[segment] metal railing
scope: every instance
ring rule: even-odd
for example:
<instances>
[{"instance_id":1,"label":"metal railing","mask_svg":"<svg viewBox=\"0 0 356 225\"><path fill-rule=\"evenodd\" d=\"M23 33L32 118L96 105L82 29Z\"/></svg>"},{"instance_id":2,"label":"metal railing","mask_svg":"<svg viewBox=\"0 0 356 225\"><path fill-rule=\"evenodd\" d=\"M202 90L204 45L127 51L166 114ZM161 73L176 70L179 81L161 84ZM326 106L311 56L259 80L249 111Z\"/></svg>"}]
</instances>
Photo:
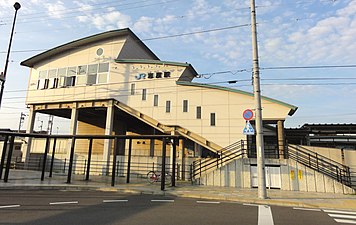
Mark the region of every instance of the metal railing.
<instances>
[{"instance_id":1,"label":"metal railing","mask_svg":"<svg viewBox=\"0 0 356 225\"><path fill-rule=\"evenodd\" d=\"M197 160L192 163L192 168L191 177L194 179L198 177L201 177L202 174L207 172L213 169L217 169L226 164L237 158L242 157L246 154L245 148L243 139L240 141L236 142L218 151L218 155L217 158L206 158Z\"/></svg>"},{"instance_id":2,"label":"metal railing","mask_svg":"<svg viewBox=\"0 0 356 225\"><path fill-rule=\"evenodd\" d=\"M299 146L288 145L286 148L287 150L287 157L294 160L299 163L305 166L325 175L347 186L352 187L350 168L349 167L321 155L306 148Z\"/></svg>"}]
</instances>

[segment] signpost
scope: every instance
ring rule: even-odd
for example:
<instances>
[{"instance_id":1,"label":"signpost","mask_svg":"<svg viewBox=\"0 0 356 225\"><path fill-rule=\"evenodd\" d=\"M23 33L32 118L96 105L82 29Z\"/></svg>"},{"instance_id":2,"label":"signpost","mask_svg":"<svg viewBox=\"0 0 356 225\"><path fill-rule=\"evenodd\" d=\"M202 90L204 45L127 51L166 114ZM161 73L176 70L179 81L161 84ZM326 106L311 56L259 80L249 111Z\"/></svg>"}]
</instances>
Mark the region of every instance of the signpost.
<instances>
[{"instance_id":1,"label":"signpost","mask_svg":"<svg viewBox=\"0 0 356 225\"><path fill-rule=\"evenodd\" d=\"M246 109L243 113L243 117L246 121L246 125L243 130L243 134L246 135L253 135L255 134L255 130L254 129L250 123L249 121L253 118L254 115L252 110L248 109Z\"/></svg>"}]
</instances>

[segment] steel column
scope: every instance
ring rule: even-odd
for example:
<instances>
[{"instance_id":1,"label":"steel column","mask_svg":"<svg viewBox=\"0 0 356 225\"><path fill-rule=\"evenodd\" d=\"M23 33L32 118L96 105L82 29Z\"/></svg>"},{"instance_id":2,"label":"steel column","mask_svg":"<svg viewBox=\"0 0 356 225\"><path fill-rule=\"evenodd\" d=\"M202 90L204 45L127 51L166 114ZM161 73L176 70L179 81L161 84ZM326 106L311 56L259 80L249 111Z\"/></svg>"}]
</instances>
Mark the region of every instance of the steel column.
<instances>
[{"instance_id":1,"label":"steel column","mask_svg":"<svg viewBox=\"0 0 356 225\"><path fill-rule=\"evenodd\" d=\"M71 183L72 168L73 166L74 157L75 143L76 140L74 136L71 141L71 146L70 155L69 166L68 171L67 182L68 184Z\"/></svg>"},{"instance_id":2,"label":"steel column","mask_svg":"<svg viewBox=\"0 0 356 225\"><path fill-rule=\"evenodd\" d=\"M89 144L88 157L88 161L86 173L86 177L85 180L89 180L90 173L90 169L91 161L92 151L93 139L91 139L93 138L89 139Z\"/></svg>"},{"instance_id":3,"label":"steel column","mask_svg":"<svg viewBox=\"0 0 356 225\"><path fill-rule=\"evenodd\" d=\"M0 167L0 179L2 179L2 175L4 166L5 160L7 149L7 144L9 137L10 136L6 135L5 138L3 146L2 154L1 158Z\"/></svg>"},{"instance_id":4,"label":"steel column","mask_svg":"<svg viewBox=\"0 0 356 225\"><path fill-rule=\"evenodd\" d=\"M166 169L165 171L166 161L166 138L163 138L162 141L162 161L161 178L161 189L162 191L165 190L165 175Z\"/></svg>"},{"instance_id":5,"label":"steel column","mask_svg":"<svg viewBox=\"0 0 356 225\"><path fill-rule=\"evenodd\" d=\"M54 138L53 146L52 151L52 155L51 159L50 170L49 177L52 177L53 168L54 164L55 157L55 153L57 138Z\"/></svg>"},{"instance_id":6,"label":"steel column","mask_svg":"<svg viewBox=\"0 0 356 225\"><path fill-rule=\"evenodd\" d=\"M5 171L4 178L4 182L8 182L8 178L11 164L11 160L13 151L14 145L15 136L11 136L10 139L9 151L8 152L7 161Z\"/></svg>"},{"instance_id":7,"label":"steel column","mask_svg":"<svg viewBox=\"0 0 356 225\"><path fill-rule=\"evenodd\" d=\"M115 186L115 181L116 167L117 151L118 153L117 149L119 146L119 139L117 138L115 138L114 144L113 159L112 173L112 177L111 186Z\"/></svg>"},{"instance_id":8,"label":"steel column","mask_svg":"<svg viewBox=\"0 0 356 225\"><path fill-rule=\"evenodd\" d=\"M43 164L42 166L41 181L45 180L44 179L45 171L47 156L49 150L50 144L50 138L48 137L46 138L45 151L43 157Z\"/></svg>"},{"instance_id":9,"label":"steel column","mask_svg":"<svg viewBox=\"0 0 356 225\"><path fill-rule=\"evenodd\" d=\"M172 186L175 187L176 180L175 176L176 178L176 140L174 137L173 141L172 146L173 144L173 157L172 161L173 159L172 165L173 163L172 168Z\"/></svg>"},{"instance_id":10,"label":"steel column","mask_svg":"<svg viewBox=\"0 0 356 225\"><path fill-rule=\"evenodd\" d=\"M129 139L129 144L128 159L127 174L127 179L126 183L129 183L130 181L130 172L131 162L132 146L132 139ZM152 139L151 140L152 142Z\"/></svg>"}]
</instances>

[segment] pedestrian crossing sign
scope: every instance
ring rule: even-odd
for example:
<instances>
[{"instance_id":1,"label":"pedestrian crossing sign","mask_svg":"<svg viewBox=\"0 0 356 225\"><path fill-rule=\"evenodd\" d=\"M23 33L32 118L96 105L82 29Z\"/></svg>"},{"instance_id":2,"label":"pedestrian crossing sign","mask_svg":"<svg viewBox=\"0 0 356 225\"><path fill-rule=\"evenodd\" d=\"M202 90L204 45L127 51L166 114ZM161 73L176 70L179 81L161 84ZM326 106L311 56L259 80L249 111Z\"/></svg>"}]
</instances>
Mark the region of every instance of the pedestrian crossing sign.
<instances>
[{"instance_id":1,"label":"pedestrian crossing sign","mask_svg":"<svg viewBox=\"0 0 356 225\"><path fill-rule=\"evenodd\" d=\"M243 134L246 135L254 135L255 133L254 129L248 120L247 122L246 120L246 125L243 130Z\"/></svg>"}]
</instances>

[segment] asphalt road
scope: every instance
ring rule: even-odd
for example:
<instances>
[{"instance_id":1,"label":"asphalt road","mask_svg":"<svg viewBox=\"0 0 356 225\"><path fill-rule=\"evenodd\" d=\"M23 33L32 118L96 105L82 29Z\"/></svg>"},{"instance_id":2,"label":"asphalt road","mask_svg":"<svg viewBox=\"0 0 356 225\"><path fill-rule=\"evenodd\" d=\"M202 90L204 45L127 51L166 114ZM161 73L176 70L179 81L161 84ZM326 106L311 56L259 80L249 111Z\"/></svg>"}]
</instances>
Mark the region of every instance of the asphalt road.
<instances>
[{"instance_id":1,"label":"asphalt road","mask_svg":"<svg viewBox=\"0 0 356 225\"><path fill-rule=\"evenodd\" d=\"M9 191L1 190L0 195L0 224L25 224L42 225L47 224L59 225L63 224L68 225L111 225L115 224L132 225L158 225L163 224L173 225L177 224L192 225L197 225L201 224L208 225L224 224L259 225L312 225L319 224L328 225L356 223L356 212L338 211L328 211L317 209L312 209L246 204L186 198L180 198L152 195L127 195L108 192L82 191ZM339 223L345 221L349 223Z\"/></svg>"}]
</instances>

